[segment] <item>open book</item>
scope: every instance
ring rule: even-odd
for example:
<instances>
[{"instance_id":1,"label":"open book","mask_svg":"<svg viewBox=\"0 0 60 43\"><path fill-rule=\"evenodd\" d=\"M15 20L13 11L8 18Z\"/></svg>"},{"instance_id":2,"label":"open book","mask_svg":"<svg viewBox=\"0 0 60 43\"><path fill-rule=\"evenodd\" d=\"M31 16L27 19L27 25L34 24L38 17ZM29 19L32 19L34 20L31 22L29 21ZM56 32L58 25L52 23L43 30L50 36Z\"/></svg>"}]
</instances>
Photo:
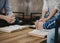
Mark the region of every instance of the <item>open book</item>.
<instances>
[{"instance_id":1,"label":"open book","mask_svg":"<svg viewBox=\"0 0 60 43\"><path fill-rule=\"evenodd\" d=\"M45 38L48 34L50 30L44 29L40 30L34 29L34 30L29 32L28 34L34 36Z\"/></svg>"},{"instance_id":2,"label":"open book","mask_svg":"<svg viewBox=\"0 0 60 43\"><path fill-rule=\"evenodd\" d=\"M10 32L20 29L20 30L26 28L24 27L28 27L26 26L15 25L10 25L12 26L8 26L0 28L0 31L7 32L9 33Z\"/></svg>"}]
</instances>

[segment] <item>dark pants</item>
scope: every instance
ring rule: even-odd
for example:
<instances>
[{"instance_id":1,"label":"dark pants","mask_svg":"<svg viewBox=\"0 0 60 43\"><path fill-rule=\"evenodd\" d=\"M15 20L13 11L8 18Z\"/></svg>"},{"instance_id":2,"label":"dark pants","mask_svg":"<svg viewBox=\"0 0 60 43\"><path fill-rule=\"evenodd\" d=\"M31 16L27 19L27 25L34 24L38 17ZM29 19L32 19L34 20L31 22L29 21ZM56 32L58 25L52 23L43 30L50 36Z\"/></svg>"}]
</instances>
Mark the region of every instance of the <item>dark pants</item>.
<instances>
[{"instance_id":1,"label":"dark pants","mask_svg":"<svg viewBox=\"0 0 60 43\"><path fill-rule=\"evenodd\" d=\"M6 21L4 20L0 20L0 27L2 27L12 25L19 24L19 19L17 17L16 20L14 23L10 24Z\"/></svg>"}]
</instances>

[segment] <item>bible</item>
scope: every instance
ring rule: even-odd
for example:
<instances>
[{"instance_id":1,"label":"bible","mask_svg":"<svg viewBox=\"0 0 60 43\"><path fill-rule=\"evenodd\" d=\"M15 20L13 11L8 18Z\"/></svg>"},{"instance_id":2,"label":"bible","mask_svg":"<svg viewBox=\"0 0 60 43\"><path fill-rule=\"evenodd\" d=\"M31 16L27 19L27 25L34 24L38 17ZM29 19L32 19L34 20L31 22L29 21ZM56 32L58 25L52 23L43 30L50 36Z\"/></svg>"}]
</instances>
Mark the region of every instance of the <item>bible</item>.
<instances>
[{"instance_id":1,"label":"bible","mask_svg":"<svg viewBox=\"0 0 60 43\"><path fill-rule=\"evenodd\" d=\"M24 26L16 25L9 25L11 26L2 27L1 26L0 31L5 32L11 33L10 32L20 29L19 30L25 29L24 28L28 26Z\"/></svg>"},{"instance_id":2,"label":"bible","mask_svg":"<svg viewBox=\"0 0 60 43\"><path fill-rule=\"evenodd\" d=\"M34 29L34 30L29 32L28 34L32 36L42 37L43 38L47 37L48 34L51 29L47 30L48 29L37 30L39 29Z\"/></svg>"}]
</instances>

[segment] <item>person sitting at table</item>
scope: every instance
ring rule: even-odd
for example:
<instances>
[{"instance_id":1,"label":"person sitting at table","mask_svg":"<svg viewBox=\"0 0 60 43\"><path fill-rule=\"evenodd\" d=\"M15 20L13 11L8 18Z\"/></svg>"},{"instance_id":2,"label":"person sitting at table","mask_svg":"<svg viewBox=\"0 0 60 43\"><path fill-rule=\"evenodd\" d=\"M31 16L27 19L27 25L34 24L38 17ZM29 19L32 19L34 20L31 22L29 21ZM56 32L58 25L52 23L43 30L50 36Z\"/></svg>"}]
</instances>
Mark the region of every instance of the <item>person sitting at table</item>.
<instances>
[{"instance_id":1,"label":"person sitting at table","mask_svg":"<svg viewBox=\"0 0 60 43\"><path fill-rule=\"evenodd\" d=\"M0 28L2 26L6 26L16 24L20 23L19 22L19 21L15 16L12 11L11 5L10 4L10 0L0 0ZM5 14L2 14L2 10L4 9L5 10Z\"/></svg>"},{"instance_id":2,"label":"person sitting at table","mask_svg":"<svg viewBox=\"0 0 60 43\"><path fill-rule=\"evenodd\" d=\"M47 43L54 43L55 37L54 39L55 35L55 29L52 29L48 34L47 39ZM60 12L60 0L56 0L57 5L56 9L57 7L58 12ZM58 41L60 41L60 36L59 38L60 34L60 28L59 26L58 33ZM59 15L57 19L60 19L60 17ZM59 23L58 25L60 25ZM60 13L59 14L60 16Z\"/></svg>"},{"instance_id":3,"label":"person sitting at table","mask_svg":"<svg viewBox=\"0 0 60 43\"><path fill-rule=\"evenodd\" d=\"M42 13L42 17L38 20L35 22L35 25L37 29L50 29L55 28L55 21L60 15L59 14L59 10L58 12L57 7L58 3L57 0L43 0L43 6Z\"/></svg>"}]
</instances>

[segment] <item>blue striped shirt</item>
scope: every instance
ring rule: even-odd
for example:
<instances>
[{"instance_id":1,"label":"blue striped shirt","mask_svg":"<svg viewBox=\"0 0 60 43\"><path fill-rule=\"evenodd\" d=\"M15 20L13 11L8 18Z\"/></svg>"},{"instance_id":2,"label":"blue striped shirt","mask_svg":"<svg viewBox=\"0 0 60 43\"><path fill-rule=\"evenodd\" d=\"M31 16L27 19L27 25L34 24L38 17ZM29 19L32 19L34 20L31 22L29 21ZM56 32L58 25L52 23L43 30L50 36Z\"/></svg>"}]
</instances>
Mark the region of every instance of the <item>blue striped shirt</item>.
<instances>
[{"instance_id":1,"label":"blue striped shirt","mask_svg":"<svg viewBox=\"0 0 60 43\"><path fill-rule=\"evenodd\" d=\"M5 10L6 15L13 13L12 12L10 2L10 0L0 0L0 12L1 14L3 7Z\"/></svg>"}]
</instances>

